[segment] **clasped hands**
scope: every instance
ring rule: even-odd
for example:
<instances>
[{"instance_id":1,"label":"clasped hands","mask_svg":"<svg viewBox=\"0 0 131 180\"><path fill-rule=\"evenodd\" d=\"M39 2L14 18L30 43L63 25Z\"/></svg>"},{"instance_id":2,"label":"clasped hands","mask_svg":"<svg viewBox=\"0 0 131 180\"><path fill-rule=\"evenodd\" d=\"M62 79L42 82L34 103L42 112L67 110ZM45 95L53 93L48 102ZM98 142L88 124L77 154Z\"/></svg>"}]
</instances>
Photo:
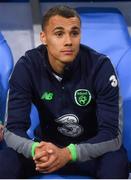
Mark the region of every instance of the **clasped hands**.
<instances>
[{"instance_id":1,"label":"clasped hands","mask_svg":"<svg viewBox=\"0 0 131 180\"><path fill-rule=\"evenodd\" d=\"M50 173L55 171L65 166L71 159L71 155L69 151L66 147L64 148L60 148L53 144L49 142L47 142L41 141L37 147L36 146L35 152L35 156L33 158L34 161L36 166L36 170L40 172L46 173Z\"/></svg>"}]
</instances>

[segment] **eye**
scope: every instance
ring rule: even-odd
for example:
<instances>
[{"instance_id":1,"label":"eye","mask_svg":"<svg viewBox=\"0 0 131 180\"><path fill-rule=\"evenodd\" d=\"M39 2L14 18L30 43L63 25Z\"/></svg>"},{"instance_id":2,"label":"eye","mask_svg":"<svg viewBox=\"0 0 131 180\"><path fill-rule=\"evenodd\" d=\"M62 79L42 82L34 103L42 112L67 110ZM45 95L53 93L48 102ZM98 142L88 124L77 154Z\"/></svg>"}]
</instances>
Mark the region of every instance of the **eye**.
<instances>
[{"instance_id":1,"label":"eye","mask_svg":"<svg viewBox=\"0 0 131 180\"><path fill-rule=\"evenodd\" d=\"M59 38L63 36L64 32L60 31L56 32L55 31L55 35Z\"/></svg>"},{"instance_id":2,"label":"eye","mask_svg":"<svg viewBox=\"0 0 131 180\"><path fill-rule=\"evenodd\" d=\"M78 31L72 31L71 34L74 38L75 37L79 35L81 33Z\"/></svg>"}]
</instances>

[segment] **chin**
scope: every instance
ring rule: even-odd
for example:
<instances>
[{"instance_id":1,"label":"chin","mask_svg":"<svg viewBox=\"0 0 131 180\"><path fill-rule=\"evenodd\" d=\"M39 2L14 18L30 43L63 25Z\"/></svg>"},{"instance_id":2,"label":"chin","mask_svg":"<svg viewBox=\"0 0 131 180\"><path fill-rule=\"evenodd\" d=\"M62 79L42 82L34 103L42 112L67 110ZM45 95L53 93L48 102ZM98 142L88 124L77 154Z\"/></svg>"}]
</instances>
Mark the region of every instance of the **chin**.
<instances>
[{"instance_id":1,"label":"chin","mask_svg":"<svg viewBox=\"0 0 131 180\"><path fill-rule=\"evenodd\" d=\"M73 62L75 58L74 56L72 57L63 59L62 62L67 63Z\"/></svg>"},{"instance_id":2,"label":"chin","mask_svg":"<svg viewBox=\"0 0 131 180\"><path fill-rule=\"evenodd\" d=\"M69 63L73 62L74 60L75 59L72 59L68 60L63 60L62 62L66 64Z\"/></svg>"}]
</instances>

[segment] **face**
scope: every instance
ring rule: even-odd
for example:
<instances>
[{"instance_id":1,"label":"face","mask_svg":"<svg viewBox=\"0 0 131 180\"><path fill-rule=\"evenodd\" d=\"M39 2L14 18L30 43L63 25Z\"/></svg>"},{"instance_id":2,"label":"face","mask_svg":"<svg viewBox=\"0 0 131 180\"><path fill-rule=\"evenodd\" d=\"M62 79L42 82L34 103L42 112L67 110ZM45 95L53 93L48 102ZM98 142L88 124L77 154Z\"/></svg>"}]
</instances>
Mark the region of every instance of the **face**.
<instances>
[{"instance_id":1,"label":"face","mask_svg":"<svg viewBox=\"0 0 131 180\"><path fill-rule=\"evenodd\" d=\"M57 15L50 18L48 23L45 28L44 32L41 32L40 36L41 38L42 43L47 45L48 54L50 63L54 69L55 70L62 68L66 65L65 64L72 62L75 58L78 53L80 44L80 22L78 18L77 17L65 18Z\"/></svg>"}]
</instances>

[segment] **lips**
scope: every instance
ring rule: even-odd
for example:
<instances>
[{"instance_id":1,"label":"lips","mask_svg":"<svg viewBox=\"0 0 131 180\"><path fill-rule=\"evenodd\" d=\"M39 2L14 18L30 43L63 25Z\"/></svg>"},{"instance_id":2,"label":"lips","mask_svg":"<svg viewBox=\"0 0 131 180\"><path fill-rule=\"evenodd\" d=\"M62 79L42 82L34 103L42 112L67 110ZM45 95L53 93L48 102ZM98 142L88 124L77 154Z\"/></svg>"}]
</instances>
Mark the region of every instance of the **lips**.
<instances>
[{"instance_id":1,"label":"lips","mask_svg":"<svg viewBox=\"0 0 131 180\"><path fill-rule=\"evenodd\" d=\"M73 53L73 50L65 50L61 51L61 52L67 55L69 55Z\"/></svg>"}]
</instances>

